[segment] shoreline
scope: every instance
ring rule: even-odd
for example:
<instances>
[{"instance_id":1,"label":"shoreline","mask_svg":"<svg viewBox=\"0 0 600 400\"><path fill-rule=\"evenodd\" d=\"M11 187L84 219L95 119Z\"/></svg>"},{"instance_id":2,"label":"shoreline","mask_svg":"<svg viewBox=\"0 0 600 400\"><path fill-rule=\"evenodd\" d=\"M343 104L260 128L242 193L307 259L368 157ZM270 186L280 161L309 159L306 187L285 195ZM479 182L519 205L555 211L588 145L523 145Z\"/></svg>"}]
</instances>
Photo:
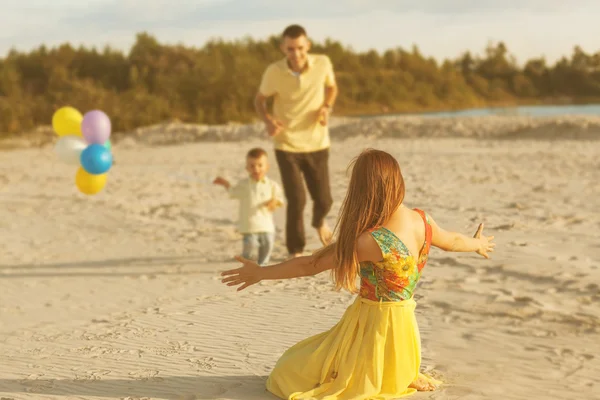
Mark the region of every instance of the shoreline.
<instances>
[{"instance_id":1,"label":"shoreline","mask_svg":"<svg viewBox=\"0 0 600 400\"><path fill-rule=\"evenodd\" d=\"M386 138L404 139L409 138L467 138L497 140L516 140L520 139L547 140L600 140L600 116L582 115L548 116L518 116L506 115L439 117L433 118L420 115L410 115L402 116L393 115L368 118L346 117L334 117L330 122L330 133L332 142L354 137L363 137L367 139ZM242 142L248 140L265 139L263 123L230 123L222 125L209 125L185 123L176 121L162 123L138 128L127 132L114 132L111 139L114 144L132 146L136 144L151 146L161 146L202 142ZM0 139L0 152L26 148L43 148L52 145L58 138L50 126L43 126L29 132Z\"/></svg>"},{"instance_id":2,"label":"shoreline","mask_svg":"<svg viewBox=\"0 0 600 400\"><path fill-rule=\"evenodd\" d=\"M457 113L469 111L491 109L489 110L499 109L513 109L525 107L561 107L584 106L596 106L600 105L600 98L580 98L558 97L560 98L536 99L523 99L515 101L505 101L487 102L465 106L443 107L414 107L409 111L401 111L399 110L381 113L373 112L364 114L355 112L346 113L345 117L368 118L373 118L389 116L427 116L432 114L445 113Z\"/></svg>"}]
</instances>

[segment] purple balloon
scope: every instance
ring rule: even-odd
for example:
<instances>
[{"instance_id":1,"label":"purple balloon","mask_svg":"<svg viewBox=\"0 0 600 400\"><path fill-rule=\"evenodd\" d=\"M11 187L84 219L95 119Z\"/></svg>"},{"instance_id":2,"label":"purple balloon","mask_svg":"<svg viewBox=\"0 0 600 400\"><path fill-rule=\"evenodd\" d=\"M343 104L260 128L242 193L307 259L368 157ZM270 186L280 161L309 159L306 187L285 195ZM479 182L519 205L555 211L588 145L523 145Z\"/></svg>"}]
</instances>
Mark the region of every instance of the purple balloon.
<instances>
[{"instance_id":1,"label":"purple balloon","mask_svg":"<svg viewBox=\"0 0 600 400\"><path fill-rule=\"evenodd\" d=\"M89 144L104 144L109 139L111 132L111 124L110 120L106 114L99 110L93 110L86 113L83 117L81 125L81 129L83 136Z\"/></svg>"}]
</instances>

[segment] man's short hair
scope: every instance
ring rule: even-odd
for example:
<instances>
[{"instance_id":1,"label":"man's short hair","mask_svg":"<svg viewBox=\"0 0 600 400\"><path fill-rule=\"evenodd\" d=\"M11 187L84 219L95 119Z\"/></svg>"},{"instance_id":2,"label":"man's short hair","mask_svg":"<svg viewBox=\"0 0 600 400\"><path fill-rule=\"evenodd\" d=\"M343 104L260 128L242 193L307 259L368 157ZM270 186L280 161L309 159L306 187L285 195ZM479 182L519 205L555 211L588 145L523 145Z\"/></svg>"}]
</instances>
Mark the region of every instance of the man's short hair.
<instances>
[{"instance_id":1,"label":"man's short hair","mask_svg":"<svg viewBox=\"0 0 600 400\"><path fill-rule=\"evenodd\" d=\"M260 148L252 148L247 154L247 158L256 159L258 159L262 157L263 156L267 157L267 153L264 149Z\"/></svg>"},{"instance_id":2,"label":"man's short hair","mask_svg":"<svg viewBox=\"0 0 600 400\"><path fill-rule=\"evenodd\" d=\"M296 24L294 24L287 27L286 27L282 34L282 39L287 37L291 39L296 39L302 36L307 36L306 30L301 26Z\"/></svg>"}]
</instances>

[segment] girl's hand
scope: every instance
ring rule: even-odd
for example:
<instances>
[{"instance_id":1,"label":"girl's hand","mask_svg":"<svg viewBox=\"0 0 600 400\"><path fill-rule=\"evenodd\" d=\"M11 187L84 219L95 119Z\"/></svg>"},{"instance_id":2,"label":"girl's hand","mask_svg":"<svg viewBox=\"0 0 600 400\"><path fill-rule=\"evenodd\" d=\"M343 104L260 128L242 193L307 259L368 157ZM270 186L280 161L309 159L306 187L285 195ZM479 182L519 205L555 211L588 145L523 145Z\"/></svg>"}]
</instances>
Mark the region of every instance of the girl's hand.
<instances>
[{"instance_id":1,"label":"girl's hand","mask_svg":"<svg viewBox=\"0 0 600 400\"><path fill-rule=\"evenodd\" d=\"M473 238L479 239L479 246L477 251L476 249L476 253L482 256L487 259L490 258L488 254L494 251L495 243L491 243L495 236L482 236L482 233L484 225L485 224L481 223L478 228Z\"/></svg>"},{"instance_id":2,"label":"girl's hand","mask_svg":"<svg viewBox=\"0 0 600 400\"><path fill-rule=\"evenodd\" d=\"M223 272L221 275L228 277L221 280L229 286L234 286L242 284L236 291L240 291L248 287L261 281L262 279L262 273L263 269L255 262L244 258L240 256L236 256L235 259L243 264L243 266L239 268Z\"/></svg>"}]
</instances>

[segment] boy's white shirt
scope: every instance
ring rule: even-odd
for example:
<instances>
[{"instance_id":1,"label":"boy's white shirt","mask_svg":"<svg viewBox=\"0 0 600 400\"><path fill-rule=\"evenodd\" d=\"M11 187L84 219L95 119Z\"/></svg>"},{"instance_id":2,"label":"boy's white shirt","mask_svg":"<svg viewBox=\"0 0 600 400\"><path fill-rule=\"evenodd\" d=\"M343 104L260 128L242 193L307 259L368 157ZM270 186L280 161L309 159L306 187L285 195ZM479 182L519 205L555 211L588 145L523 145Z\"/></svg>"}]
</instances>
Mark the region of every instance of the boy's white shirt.
<instances>
[{"instance_id":1,"label":"boy's white shirt","mask_svg":"<svg viewBox=\"0 0 600 400\"><path fill-rule=\"evenodd\" d=\"M234 185L230 186L229 192L230 197L239 200L238 228L241 234L251 233L270 232L275 232L275 226L273 216L273 212L268 210L265 204L273 198L284 204L285 202L280 185L266 176L260 181L256 181L250 177L241 180Z\"/></svg>"}]
</instances>

